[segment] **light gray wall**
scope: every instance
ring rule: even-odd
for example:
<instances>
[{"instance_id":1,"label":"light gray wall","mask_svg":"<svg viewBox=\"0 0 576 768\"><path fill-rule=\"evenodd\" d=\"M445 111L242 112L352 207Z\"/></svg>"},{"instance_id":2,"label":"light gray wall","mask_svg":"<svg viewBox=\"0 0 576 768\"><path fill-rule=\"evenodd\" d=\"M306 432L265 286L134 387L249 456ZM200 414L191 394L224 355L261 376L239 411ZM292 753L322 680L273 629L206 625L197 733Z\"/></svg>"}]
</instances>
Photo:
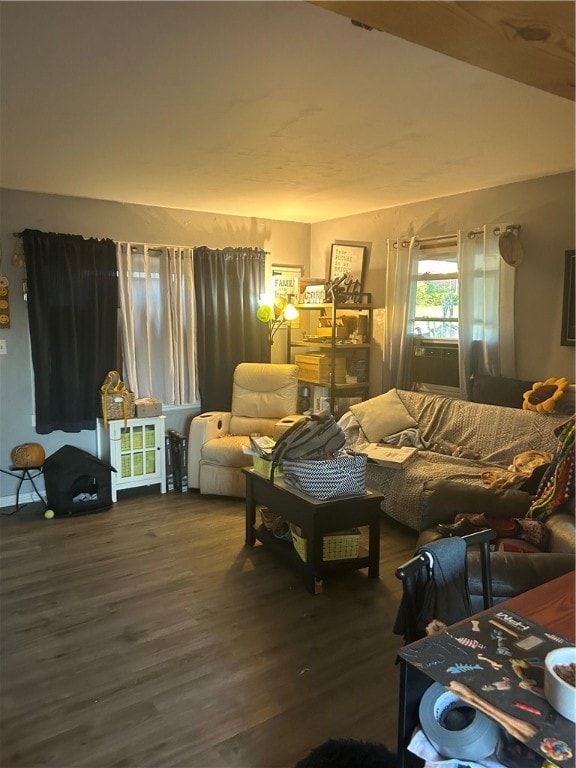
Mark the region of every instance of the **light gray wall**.
<instances>
[{"instance_id":1,"label":"light gray wall","mask_svg":"<svg viewBox=\"0 0 576 768\"><path fill-rule=\"evenodd\" d=\"M32 441L42 443L47 456L66 444L72 444L91 453L96 454L95 431L75 433L55 432L49 435L37 435L34 428L33 374L29 340L27 310L22 291L22 270L13 266L12 261L16 240L12 234L28 228L49 232L69 233L83 236L135 242L214 247L237 246L262 247L271 254L267 258L267 270L272 263L302 265L308 274L310 246L310 226L306 224L206 213L6 190L0 190L0 239L2 256L0 272L9 278L11 327L0 331L0 337L6 341L7 355L0 356L0 468L9 469L11 450L17 445ZM0 477L0 507L13 504L17 480L2 473ZM185 431L193 412L184 408L167 412L167 427ZM25 499L31 489L27 483L21 488ZM41 478L38 487L43 488Z\"/></svg>"},{"instance_id":2,"label":"light gray wall","mask_svg":"<svg viewBox=\"0 0 576 768\"><path fill-rule=\"evenodd\" d=\"M424 237L452 233L459 229L466 231L486 224L490 229L502 222L521 224L520 239L524 253L524 262L517 268L515 325L517 377L528 380L541 380L551 376L574 379L575 347L560 346L565 251L575 247L575 177L572 172L533 180L385 209L312 225L311 252L311 269L313 274L324 275L328 273L331 244L337 241L370 245L369 265L365 290L373 293L373 305L382 308L384 299L386 243L388 238L395 239L417 234ZM376 347L372 355L371 380L371 394L381 391L381 326L376 322Z\"/></svg>"},{"instance_id":3,"label":"light gray wall","mask_svg":"<svg viewBox=\"0 0 576 768\"><path fill-rule=\"evenodd\" d=\"M10 279L11 328L0 332L7 344L8 354L0 357L0 468L9 467L11 448L23 442L40 441L49 455L67 442L95 454L95 432L73 434L59 432L39 437L33 427L34 398L26 306L21 291L22 271L11 265L15 242L12 233L28 228L128 241L182 245L235 246L260 246L270 252L269 263L303 265L305 275L327 277L331 244L337 241L360 243L370 246L366 290L372 292L375 307L383 307L386 241L416 234L429 236L507 222L521 224L520 237L526 258L517 273L516 302L517 375L528 380L565 376L574 381L574 347L560 347L564 252L575 247L575 174L569 173L391 208L311 225L135 205L4 190L0 191L2 261L0 271ZM381 326L376 312L376 343L372 354L371 395L381 392ZM0 507L14 502L15 480L2 474L0 478ZM168 426L185 431L191 412L179 411L169 416ZM273 350L275 360L281 355L281 339Z\"/></svg>"}]
</instances>

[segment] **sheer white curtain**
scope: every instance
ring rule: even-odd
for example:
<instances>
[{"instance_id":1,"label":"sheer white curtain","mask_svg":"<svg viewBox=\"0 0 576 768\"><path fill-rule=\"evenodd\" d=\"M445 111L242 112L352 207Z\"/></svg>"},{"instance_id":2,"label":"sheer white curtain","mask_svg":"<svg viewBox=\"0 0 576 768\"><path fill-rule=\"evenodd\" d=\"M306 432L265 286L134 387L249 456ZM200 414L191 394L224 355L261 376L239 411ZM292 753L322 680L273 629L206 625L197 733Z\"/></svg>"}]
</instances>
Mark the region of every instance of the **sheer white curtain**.
<instances>
[{"instance_id":1,"label":"sheer white curtain","mask_svg":"<svg viewBox=\"0 0 576 768\"><path fill-rule=\"evenodd\" d=\"M516 376L514 333L515 268L508 265L500 256L497 239L489 235L484 226L481 232L476 232L473 238L462 232L458 232L458 265L460 281L459 296L459 350L460 393L463 398L467 397L470 376L474 369L482 373L512 377Z\"/></svg>"},{"instance_id":2,"label":"sheer white curtain","mask_svg":"<svg viewBox=\"0 0 576 768\"><path fill-rule=\"evenodd\" d=\"M196 353L196 321L193 276L193 249L168 246L151 246L143 244L118 243L117 250L123 354L124 380L138 397L156 397L166 404L180 404L197 402L199 398Z\"/></svg>"},{"instance_id":3,"label":"sheer white curtain","mask_svg":"<svg viewBox=\"0 0 576 768\"><path fill-rule=\"evenodd\" d=\"M471 239L466 232L458 232L459 308L459 351L460 397L468 400L468 382L473 369L473 353L476 361L476 370L488 374L515 377L514 312L515 272L500 256L497 239L489 235L486 226ZM390 239L387 245L383 355L383 392L394 387L408 388L410 384L409 376L415 295L414 287L418 265L415 256L418 238L412 237L407 248L402 246L402 240L398 237L396 248Z\"/></svg>"},{"instance_id":4,"label":"sheer white curtain","mask_svg":"<svg viewBox=\"0 0 576 768\"><path fill-rule=\"evenodd\" d=\"M383 392L395 387L403 389L409 388L409 370L412 329L414 311L415 293L411 289L417 270L417 261L414 257L415 237L412 237L407 248L402 246L401 238L398 238L396 248L393 241L388 240L387 247L385 301L383 340Z\"/></svg>"}]
</instances>

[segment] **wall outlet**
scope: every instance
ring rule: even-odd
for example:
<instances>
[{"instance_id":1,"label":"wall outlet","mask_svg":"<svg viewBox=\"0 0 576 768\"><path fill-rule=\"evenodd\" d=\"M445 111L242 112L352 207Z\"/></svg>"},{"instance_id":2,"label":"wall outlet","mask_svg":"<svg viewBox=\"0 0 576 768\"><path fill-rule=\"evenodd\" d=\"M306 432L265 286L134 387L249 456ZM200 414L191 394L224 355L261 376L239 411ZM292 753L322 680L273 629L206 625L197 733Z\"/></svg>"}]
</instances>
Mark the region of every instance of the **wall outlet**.
<instances>
[{"instance_id":1,"label":"wall outlet","mask_svg":"<svg viewBox=\"0 0 576 768\"><path fill-rule=\"evenodd\" d=\"M8 353L7 352L6 340L0 340L0 355L4 355Z\"/></svg>"}]
</instances>

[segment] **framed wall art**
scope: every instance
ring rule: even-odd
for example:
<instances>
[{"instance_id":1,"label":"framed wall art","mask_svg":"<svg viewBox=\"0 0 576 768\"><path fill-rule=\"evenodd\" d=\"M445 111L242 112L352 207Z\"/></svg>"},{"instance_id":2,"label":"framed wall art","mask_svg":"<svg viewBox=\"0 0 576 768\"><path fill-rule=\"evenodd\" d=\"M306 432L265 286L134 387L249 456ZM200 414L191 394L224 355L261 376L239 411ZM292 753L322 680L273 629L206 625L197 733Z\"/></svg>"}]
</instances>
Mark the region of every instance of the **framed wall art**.
<instances>
[{"instance_id":1,"label":"framed wall art","mask_svg":"<svg viewBox=\"0 0 576 768\"><path fill-rule=\"evenodd\" d=\"M298 282L304 272L302 266L272 264L271 268L272 272L272 291L273 295L281 296L287 299L293 298L293 300L297 300L298 290Z\"/></svg>"},{"instance_id":2,"label":"framed wall art","mask_svg":"<svg viewBox=\"0 0 576 768\"><path fill-rule=\"evenodd\" d=\"M332 244L329 271L329 284L339 284L339 291L350 297L358 298L363 291L366 255L366 246L340 244ZM344 280L338 283L344 275Z\"/></svg>"},{"instance_id":3,"label":"framed wall art","mask_svg":"<svg viewBox=\"0 0 576 768\"><path fill-rule=\"evenodd\" d=\"M575 285L575 258L576 251L574 249L565 251L564 284L561 341L561 346L575 346L576 342L575 337L575 304L576 300Z\"/></svg>"},{"instance_id":4,"label":"framed wall art","mask_svg":"<svg viewBox=\"0 0 576 768\"><path fill-rule=\"evenodd\" d=\"M333 244L331 248L331 252L329 274L329 280L333 281L345 274L349 274L351 279L358 281L362 290L364 279L364 274L366 247L353 245Z\"/></svg>"}]
</instances>

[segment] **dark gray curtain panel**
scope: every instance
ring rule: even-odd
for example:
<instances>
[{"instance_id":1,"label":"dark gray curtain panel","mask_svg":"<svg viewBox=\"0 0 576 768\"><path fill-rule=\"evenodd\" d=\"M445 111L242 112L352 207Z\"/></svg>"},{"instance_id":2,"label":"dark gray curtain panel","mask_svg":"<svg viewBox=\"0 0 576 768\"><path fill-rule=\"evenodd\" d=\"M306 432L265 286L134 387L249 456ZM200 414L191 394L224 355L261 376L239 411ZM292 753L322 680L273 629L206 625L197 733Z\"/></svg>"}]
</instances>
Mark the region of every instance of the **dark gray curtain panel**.
<instances>
[{"instance_id":1,"label":"dark gray curtain panel","mask_svg":"<svg viewBox=\"0 0 576 768\"><path fill-rule=\"evenodd\" d=\"M28 285L28 312L35 385L36 433L47 434L56 430L71 432L95 429L95 422L100 413L99 389L108 371L116 369L118 288L115 243L111 240L86 239L76 235L48 233L27 229L22 234Z\"/></svg>"},{"instance_id":2,"label":"dark gray curtain panel","mask_svg":"<svg viewBox=\"0 0 576 768\"><path fill-rule=\"evenodd\" d=\"M265 253L262 249L242 248L211 249L204 246L194 249L194 278L197 320L197 353L199 386L202 411L221 410L230 411L233 372L239 362L270 362L270 347L267 340L267 326L257 319L258 299L265 290Z\"/></svg>"}]
</instances>

